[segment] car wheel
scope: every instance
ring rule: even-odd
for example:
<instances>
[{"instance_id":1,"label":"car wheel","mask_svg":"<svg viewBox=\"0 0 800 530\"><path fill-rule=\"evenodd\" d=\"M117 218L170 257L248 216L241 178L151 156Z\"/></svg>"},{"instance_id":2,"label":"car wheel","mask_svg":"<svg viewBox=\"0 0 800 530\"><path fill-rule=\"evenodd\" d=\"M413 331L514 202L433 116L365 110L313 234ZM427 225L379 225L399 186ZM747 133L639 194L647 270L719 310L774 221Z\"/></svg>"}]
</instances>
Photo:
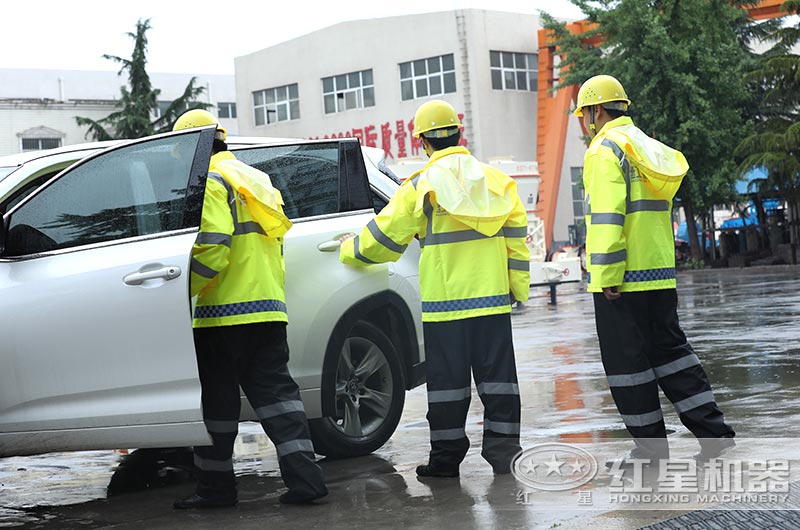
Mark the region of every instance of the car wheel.
<instances>
[{"instance_id":1,"label":"car wheel","mask_svg":"<svg viewBox=\"0 0 800 530\"><path fill-rule=\"evenodd\" d=\"M369 323L361 321L355 324L337 352L336 369L329 375L334 380L323 384L323 388L333 389L333 392L327 392L322 399L334 399L335 417L326 417L310 421L312 439L317 453L334 458L353 457L366 455L381 447L392 435L401 417L405 396L405 381L397 350L386 335L378 328Z\"/></svg>"}]
</instances>

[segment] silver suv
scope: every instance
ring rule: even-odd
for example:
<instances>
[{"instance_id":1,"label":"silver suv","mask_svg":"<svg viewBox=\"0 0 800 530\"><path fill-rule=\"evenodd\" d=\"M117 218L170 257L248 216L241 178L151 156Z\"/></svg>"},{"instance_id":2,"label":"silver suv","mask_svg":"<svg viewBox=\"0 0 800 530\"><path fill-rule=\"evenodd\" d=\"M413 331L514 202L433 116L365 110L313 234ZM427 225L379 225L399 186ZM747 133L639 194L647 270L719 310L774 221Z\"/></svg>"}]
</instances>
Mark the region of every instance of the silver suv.
<instances>
[{"instance_id":1,"label":"silver suv","mask_svg":"<svg viewBox=\"0 0 800 530\"><path fill-rule=\"evenodd\" d=\"M139 140L77 146L0 158L0 250L0 416L0 456L105 448L162 447L209 444L200 409L200 389L191 331L191 303L188 293L189 253L197 233L214 127L163 134ZM231 138L229 145L239 159L270 174L286 203L285 210L294 223L285 241L286 291L289 317L290 371L300 386L317 453L339 457L364 455L380 447L393 434L403 408L405 391L425 381L418 278L418 246L411 246L398 263L360 269L342 266L338 260L338 235L362 228L387 201L399 184L382 166L380 150L361 148L355 139L312 141ZM258 419L244 398L242 420Z\"/></svg>"}]
</instances>

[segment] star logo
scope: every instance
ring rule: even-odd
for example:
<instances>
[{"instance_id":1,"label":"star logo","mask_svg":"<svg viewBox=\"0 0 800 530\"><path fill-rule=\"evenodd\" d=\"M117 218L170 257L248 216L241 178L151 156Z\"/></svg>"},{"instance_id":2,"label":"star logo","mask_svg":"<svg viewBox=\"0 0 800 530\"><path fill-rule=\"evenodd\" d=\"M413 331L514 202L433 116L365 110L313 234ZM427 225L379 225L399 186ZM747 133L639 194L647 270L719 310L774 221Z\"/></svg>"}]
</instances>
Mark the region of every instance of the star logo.
<instances>
[{"instance_id":1,"label":"star logo","mask_svg":"<svg viewBox=\"0 0 800 530\"><path fill-rule=\"evenodd\" d=\"M526 449L517 456L512 464L512 472L520 482L531 488L543 491L565 491L580 487L592 480L598 472L597 460L588 452L580 446L561 443L544 443Z\"/></svg>"}]
</instances>

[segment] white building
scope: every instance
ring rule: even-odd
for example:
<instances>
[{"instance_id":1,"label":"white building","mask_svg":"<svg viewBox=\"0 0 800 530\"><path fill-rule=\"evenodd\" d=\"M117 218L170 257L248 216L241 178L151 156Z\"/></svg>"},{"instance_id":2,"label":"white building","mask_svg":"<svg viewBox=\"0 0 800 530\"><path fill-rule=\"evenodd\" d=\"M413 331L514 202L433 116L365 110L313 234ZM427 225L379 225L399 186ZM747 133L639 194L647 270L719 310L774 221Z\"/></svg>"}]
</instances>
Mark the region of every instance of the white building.
<instances>
[{"instance_id":1,"label":"white building","mask_svg":"<svg viewBox=\"0 0 800 530\"><path fill-rule=\"evenodd\" d=\"M450 102L463 116L464 127L463 140L473 154L484 161L499 159L536 162L537 86L537 31L541 26L539 16L471 9L345 22L235 59L236 96L239 112L239 131L242 135L315 138L358 136L363 144L380 147L387 153L387 163L402 176L419 163L403 164L410 159L424 160L425 154L411 133L415 110L425 101L435 97ZM554 231L556 240L568 240L568 226L574 223L570 167L565 167ZM576 122L566 148L575 151L581 166L584 149Z\"/></svg>"},{"instance_id":2,"label":"white building","mask_svg":"<svg viewBox=\"0 0 800 530\"><path fill-rule=\"evenodd\" d=\"M120 87L127 84L127 75L119 76L114 72L57 70L0 69L0 156L28 150L49 148L92 141L85 136L88 129L77 125L75 117L82 116L98 120L117 110L115 106L120 98ZM213 105L212 113L219 114L221 123L232 135L237 133L235 86L233 76L198 74L196 84L207 89L199 100ZM160 110L182 94L192 75L186 74L155 74L150 74L152 87L162 90L159 99Z\"/></svg>"}]
</instances>

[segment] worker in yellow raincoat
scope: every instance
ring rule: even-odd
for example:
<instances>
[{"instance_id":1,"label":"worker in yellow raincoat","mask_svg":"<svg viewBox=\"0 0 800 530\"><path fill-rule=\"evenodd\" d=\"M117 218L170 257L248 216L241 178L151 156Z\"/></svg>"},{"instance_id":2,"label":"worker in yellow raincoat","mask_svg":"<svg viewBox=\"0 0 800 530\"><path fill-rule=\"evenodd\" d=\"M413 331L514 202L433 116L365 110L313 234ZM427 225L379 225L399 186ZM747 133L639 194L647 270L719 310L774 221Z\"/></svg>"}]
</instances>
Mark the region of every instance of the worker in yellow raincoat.
<instances>
[{"instance_id":1,"label":"worker in yellow raincoat","mask_svg":"<svg viewBox=\"0 0 800 530\"><path fill-rule=\"evenodd\" d=\"M698 461L707 461L733 445L734 432L725 422L699 358L690 345L678 322L673 226L671 216L672 201L689 167L681 153L646 135L634 125L627 112L630 101L618 80L607 74L588 79L580 88L575 113L589 133L591 142L585 155L583 179L588 207L586 214L586 244L589 279L588 290L594 294L595 317L602 359L611 392L624 423L637 443L630 456L615 464L631 466L631 459L653 461L668 458L669 452L658 390L660 386L675 408L681 421L700 440L701 450L695 457Z\"/></svg>"},{"instance_id":2,"label":"worker in yellow raincoat","mask_svg":"<svg viewBox=\"0 0 800 530\"><path fill-rule=\"evenodd\" d=\"M477 391L485 407L482 454L497 474L509 472L512 458L519 452L520 404L510 319L511 303L529 298L529 250L525 243L528 219L512 178L474 158L465 147L459 146L462 125L452 105L436 99L422 105L415 114L413 135L420 139L430 160L425 167L402 184L388 204L357 237L344 238L339 257L343 263L360 266L397 260L416 234L422 250L419 268L425 348L431 450L428 464L416 467L418 476L456 477L469 446L464 425L472 393L470 371L474 375Z\"/></svg>"},{"instance_id":3,"label":"worker in yellow raincoat","mask_svg":"<svg viewBox=\"0 0 800 530\"><path fill-rule=\"evenodd\" d=\"M232 459L233 445L237 435L240 409L240 385L259 418L264 430L275 445L282 477L289 490L280 496L280 502L296 504L309 503L327 494L322 471L316 462L307 421L298 387L288 371L287 317L284 290L283 236L292 225L283 213L281 193L273 187L268 175L239 161L227 150L225 130L218 126L216 118L205 110L195 109L184 114L175 122L174 131L215 124L217 128L205 190L200 229L192 251L190 290L197 298L193 321L195 343L202 393L203 418L214 445L195 447L195 465L199 473L196 494L174 502L175 509L206 508L236 505L238 499Z\"/></svg>"}]
</instances>

